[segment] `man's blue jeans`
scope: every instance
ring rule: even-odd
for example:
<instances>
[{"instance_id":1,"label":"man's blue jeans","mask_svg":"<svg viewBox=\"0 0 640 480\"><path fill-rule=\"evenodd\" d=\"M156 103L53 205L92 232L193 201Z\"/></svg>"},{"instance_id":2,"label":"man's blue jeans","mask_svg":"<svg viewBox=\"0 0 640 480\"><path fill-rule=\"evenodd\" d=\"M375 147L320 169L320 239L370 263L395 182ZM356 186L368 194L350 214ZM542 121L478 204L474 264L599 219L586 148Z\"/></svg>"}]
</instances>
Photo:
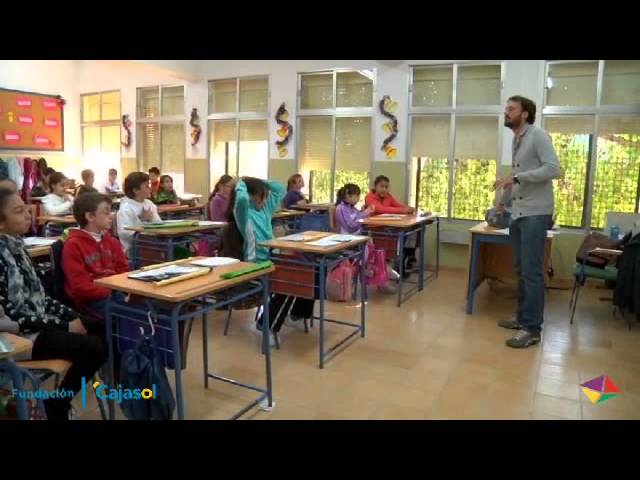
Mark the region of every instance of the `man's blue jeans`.
<instances>
[{"instance_id":1,"label":"man's blue jeans","mask_svg":"<svg viewBox=\"0 0 640 480\"><path fill-rule=\"evenodd\" d=\"M544 304L544 254L547 231L552 225L552 215L537 215L520 218L513 220L510 226L510 237L513 250L515 267L518 280L518 302L516 319L523 329L533 333L540 333L543 324Z\"/></svg>"}]
</instances>

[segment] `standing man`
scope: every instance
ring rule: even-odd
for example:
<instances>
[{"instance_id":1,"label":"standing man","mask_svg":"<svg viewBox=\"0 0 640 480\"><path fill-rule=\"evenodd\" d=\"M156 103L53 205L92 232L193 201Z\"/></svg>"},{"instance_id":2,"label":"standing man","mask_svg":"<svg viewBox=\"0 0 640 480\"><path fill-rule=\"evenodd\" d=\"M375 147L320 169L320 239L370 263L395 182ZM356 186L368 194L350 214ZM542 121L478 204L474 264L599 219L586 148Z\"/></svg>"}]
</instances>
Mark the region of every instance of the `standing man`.
<instances>
[{"instance_id":1,"label":"standing man","mask_svg":"<svg viewBox=\"0 0 640 480\"><path fill-rule=\"evenodd\" d=\"M510 237L513 250L515 267L518 278L518 299L516 316L512 319L499 321L499 327L518 330L514 337L506 341L506 345L513 348L525 348L540 342L544 308L544 254L547 231L552 227L554 204L552 179L560 177L559 163L549 135L541 128L534 126L536 107L534 102L522 96L509 97L505 110L504 125L512 130L514 135L512 150L512 176L496 180L495 188L503 188L503 194L497 211L503 211L506 204L512 203L512 222L510 226Z\"/></svg>"}]
</instances>

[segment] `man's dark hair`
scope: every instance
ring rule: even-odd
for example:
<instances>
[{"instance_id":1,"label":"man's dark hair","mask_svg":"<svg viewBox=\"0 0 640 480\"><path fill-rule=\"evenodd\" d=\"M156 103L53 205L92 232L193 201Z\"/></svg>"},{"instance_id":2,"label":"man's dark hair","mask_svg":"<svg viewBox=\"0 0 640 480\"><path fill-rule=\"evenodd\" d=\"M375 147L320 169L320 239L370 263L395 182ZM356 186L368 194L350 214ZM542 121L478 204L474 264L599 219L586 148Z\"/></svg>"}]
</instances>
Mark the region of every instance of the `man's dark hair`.
<instances>
[{"instance_id":1,"label":"man's dark hair","mask_svg":"<svg viewBox=\"0 0 640 480\"><path fill-rule=\"evenodd\" d=\"M159 176L160 174L160 170L156 167L151 167L148 171L148 173L154 173L154 174Z\"/></svg>"},{"instance_id":2,"label":"man's dark hair","mask_svg":"<svg viewBox=\"0 0 640 480\"><path fill-rule=\"evenodd\" d=\"M517 95L509 98L508 101L520 103L523 111L528 113L527 122L530 124L534 124L535 120L536 112L536 104L531 100L527 98L522 96Z\"/></svg>"},{"instance_id":3,"label":"man's dark hair","mask_svg":"<svg viewBox=\"0 0 640 480\"><path fill-rule=\"evenodd\" d=\"M145 183L149 182L149 175L143 172L133 172L128 175L125 179L124 184L124 190L125 194L128 198L135 199L135 194L134 190L138 189Z\"/></svg>"},{"instance_id":4,"label":"man's dark hair","mask_svg":"<svg viewBox=\"0 0 640 480\"><path fill-rule=\"evenodd\" d=\"M73 215L80 227L85 227L88 222L86 218L86 213L90 213L95 214L99 206L102 202L106 202L110 207L112 203L110 198L106 195L96 192L88 192L77 197L74 202L73 209Z\"/></svg>"}]
</instances>

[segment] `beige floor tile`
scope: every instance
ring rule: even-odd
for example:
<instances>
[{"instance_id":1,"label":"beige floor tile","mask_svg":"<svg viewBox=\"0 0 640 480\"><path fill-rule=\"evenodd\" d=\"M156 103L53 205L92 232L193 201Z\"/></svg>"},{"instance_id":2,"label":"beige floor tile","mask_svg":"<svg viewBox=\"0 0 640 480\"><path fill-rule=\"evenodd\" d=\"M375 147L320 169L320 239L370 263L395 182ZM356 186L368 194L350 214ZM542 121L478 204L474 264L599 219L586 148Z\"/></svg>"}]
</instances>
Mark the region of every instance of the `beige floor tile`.
<instances>
[{"instance_id":1,"label":"beige floor tile","mask_svg":"<svg viewBox=\"0 0 640 480\"><path fill-rule=\"evenodd\" d=\"M581 405L579 401L544 395L536 393L533 402L533 412L546 414L568 419L572 419L576 420L581 419Z\"/></svg>"}]
</instances>

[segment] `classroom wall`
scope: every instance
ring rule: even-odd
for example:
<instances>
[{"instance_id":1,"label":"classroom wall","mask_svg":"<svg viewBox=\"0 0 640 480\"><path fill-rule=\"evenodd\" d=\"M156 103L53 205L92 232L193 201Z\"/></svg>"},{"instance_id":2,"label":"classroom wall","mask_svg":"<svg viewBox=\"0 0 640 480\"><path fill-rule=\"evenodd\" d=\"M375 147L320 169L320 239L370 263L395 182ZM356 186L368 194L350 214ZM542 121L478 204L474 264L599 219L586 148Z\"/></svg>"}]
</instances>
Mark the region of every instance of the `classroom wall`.
<instances>
[{"instance_id":1,"label":"classroom wall","mask_svg":"<svg viewBox=\"0 0 640 480\"><path fill-rule=\"evenodd\" d=\"M374 108L374 152L371 178L383 173L391 178L395 197L404 200L408 197L407 186L408 79L411 65L442 64L452 62L447 60L430 61L418 60L394 61L359 60L222 60L208 61L186 60L138 60L134 61L0 61L0 86L52 94L60 94L68 101L65 110L65 153L34 154L48 158L53 167L78 178L81 168L95 167L82 158L80 131L80 94L118 89L121 93L122 114L128 114L135 126L136 116L136 88L145 86L181 84L185 86L185 132L190 132L189 117L192 108L198 108L201 120L202 134L198 146L191 146L189 137L185 134L185 191L207 195L209 174L207 144L208 80L255 75L268 75L270 79L270 154L269 177L284 181L297 170L295 141L291 143L287 158L280 158L275 147L277 124L273 118L280 103L284 101L290 113L289 120L296 127L297 85L298 73L337 68L376 69L375 103L384 95L389 95L398 102L399 133L393 144L399 150L395 160L387 160L380 148L386 135L381 126L387 119ZM542 105L544 61L530 60L506 60L503 99L515 94L526 95ZM564 232L555 238L552 254L557 277L570 277L576 250L583 236L582 232ZM441 244L441 261L445 267L466 268L468 245ZM508 174L511 161L511 133L505 129L500 134L500 159L499 176ZM136 152L136 139L134 134L130 148L121 150L122 179L128 173L137 169ZM467 231L469 225L443 221L442 231ZM427 259L430 263L434 260L434 248L429 248ZM429 234L428 245L435 246L435 235ZM0 157L9 154L0 151Z\"/></svg>"}]
</instances>

